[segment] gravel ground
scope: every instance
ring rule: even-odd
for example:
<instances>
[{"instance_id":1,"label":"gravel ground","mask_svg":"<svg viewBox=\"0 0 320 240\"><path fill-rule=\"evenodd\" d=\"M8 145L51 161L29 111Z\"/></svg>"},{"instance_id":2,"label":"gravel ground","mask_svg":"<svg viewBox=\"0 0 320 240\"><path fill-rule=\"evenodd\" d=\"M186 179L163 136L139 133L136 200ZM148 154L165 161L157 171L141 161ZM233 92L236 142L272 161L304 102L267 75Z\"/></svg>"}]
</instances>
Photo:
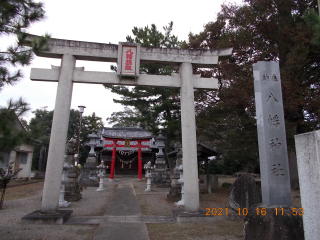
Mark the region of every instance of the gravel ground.
<instances>
[{"instance_id":1,"label":"gravel ground","mask_svg":"<svg viewBox=\"0 0 320 240\"><path fill-rule=\"evenodd\" d=\"M8 199L12 198L13 191L22 191L29 186L33 188L37 188L32 195L21 198L9 200L4 200L4 209L0 211L0 239L5 240L25 239L36 240L71 240L75 239L80 240L88 240L92 238L98 225L50 225L24 224L20 223L21 217L40 209L43 183L35 183L31 185L8 188L7 193ZM73 211L72 216L96 216L103 215L106 210L108 203L112 197L117 184L107 182L106 185L107 191L103 192L94 192L98 187L87 187L82 193L82 199L77 202L72 202L70 207Z\"/></svg>"},{"instance_id":2,"label":"gravel ground","mask_svg":"<svg viewBox=\"0 0 320 240\"><path fill-rule=\"evenodd\" d=\"M4 204L4 209L0 211L0 240L28 239L33 240L58 240L62 239L71 240L92 240L98 225L52 225L20 224L20 218L36 210L40 210L43 182L8 188ZM198 223L178 224L175 222L170 223L146 224L150 239L159 240L166 239L164 240L197 239L238 240L243 239L243 218L232 219L221 215L215 223ZM70 207L73 211L72 217L83 216L103 216L116 188L121 178L118 178L116 182L112 183L105 181L106 192L94 192L98 187L88 187L82 191L82 199L77 202L72 202ZM175 209L174 202L167 202L166 197L170 188L155 188L150 192L143 191L146 187L146 180L137 183L136 178L132 178L134 189L143 215L153 215L172 216L172 209ZM200 203L201 209L210 208L228 208L229 194L227 190L221 188L212 192L212 194L200 194ZM292 194L294 205L300 206L300 196L299 191L294 190ZM219 186L226 180L235 181L231 179L219 179Z\"/></svg>"}]
</instances>

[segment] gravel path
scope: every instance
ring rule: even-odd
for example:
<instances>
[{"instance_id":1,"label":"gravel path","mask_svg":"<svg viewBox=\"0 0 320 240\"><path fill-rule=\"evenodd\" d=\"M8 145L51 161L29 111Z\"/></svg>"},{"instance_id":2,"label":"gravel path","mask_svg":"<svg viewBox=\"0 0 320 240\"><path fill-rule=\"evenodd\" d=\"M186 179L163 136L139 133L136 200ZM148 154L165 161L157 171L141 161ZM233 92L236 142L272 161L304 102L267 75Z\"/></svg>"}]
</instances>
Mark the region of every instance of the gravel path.
<instances>
[{"instance_id":1,"label":"gravel path","mask_svg":"<svg viewBox=\"0 0 320 240\"><path fill-rule=\"evenodd\" d=\"M59 225L20 224L20 218L36 210L40 210L43 182L22 186L13 187L8 189L8 193L4 203L4 209L0 211L0 239L7 240L23 239L38 240L58 240L62 239L71 240L91 240L95 234L98 224L78 225L69 224ZM243 220L239 219L236 221L222 217L214 223L206 223L178 224L174 222L168 223L146 223L150 239L160 240L164 239L168 240L193 239L230 239L234 240L243 239ZM93 216L103 216L114 194L116 188L121 178L119 177L115 183L105 181L105 187L108 191L100 192L96 192L97 187L88 187L82 191L82 199L77 202L72 202L70 207L73 211L72 217ZM165 199L170 188L155 188L150 192L143 191L146 187L146 180L137 183L136 178L132 178L132 182L140 207L142 215L172 216L172 209L175 209L173 202L169 202ZM215 207L228 207L228 191L221 189L210 195L206 194L200 196L200 204L202 208Z\"/></svg>"}]
</instances>

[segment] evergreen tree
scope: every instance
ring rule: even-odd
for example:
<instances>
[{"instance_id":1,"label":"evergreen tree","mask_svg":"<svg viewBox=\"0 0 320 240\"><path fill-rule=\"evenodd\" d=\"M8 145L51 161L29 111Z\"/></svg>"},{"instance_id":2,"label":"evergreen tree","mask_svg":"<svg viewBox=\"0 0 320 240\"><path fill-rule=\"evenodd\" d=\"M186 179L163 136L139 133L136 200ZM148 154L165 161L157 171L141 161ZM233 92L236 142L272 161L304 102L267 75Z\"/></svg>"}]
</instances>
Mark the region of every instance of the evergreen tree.
<instances>
[{"instance_id":1,"label":"evergreen tree","mask_svg":"<svg viewBox=\"0 0 320 240\"><path fill-rule=\"evenodd\" d=\"M111 124L116 127L138 127L142 125L141 120L139 119L143 119L143 118L138 110L132 109L126 106L124 107L124 111L117 112L113 112L111 115L111 117L107 118L108 124Z\"/></svg>"},{"instance_id":2,"label":"evergreen tree","mask_svg":"<svg viewBox=\"0 0 320 240\"><path fill-rule=\"evenodd\" d=\"M135 87L117 86L111 86L105 85L105 87L111 89L111 91L122 96L120 100L113 99L115 103L119 103L128 107L133 107L133 110L128 110L131 108L125 108L124 112L113 113L111 118L108 118L108 120L118 126L129 123L132 126L137 126L145 128L156 135L161 127L166 130L166 136L168 140L176 138L180 136L180 118L179 95L179 90L159 87L143 87L139 86ZM134 37L128 36L126 38L127 42L133 42L140 43L142 47L152 47L175 48L180 46L181 42L179 42L177 37L171 34L173 22L170 22L168 26L164 27L165 33L160 32L155 25L155 24L141 28L134 27L132 31ZM140 73L156 75L170 75L175 69L169 66L147 65L140 65ZM111 69L116 71L116 67L112 66Z\"/></svg>"},{"instance_id":3,"label":"evergreen tree","mask_svg":"<svg viewBox=\"0 0 320 240\"><path fill-rule=\"evenodd\" d=\"M243 5L227 4L222 5L222 11L218 14L217 21L206 24L202 33L189 35L189 42L184 47L195 49L208 49L233 47L233 53L230 59L225 62L221 62L217 67L209 71L199 70L203 76L212 75L218 78L220 86L218 91L197 91L196 95L197 103L197 117L198 135L209 140L218 146L218 150L222 153L221 158L235 162L241 163L243 170L253 171L258 163L258 155L254 95L252 65L258 61L279 61L280 65L288 145L289 152L294 150L294 135L319 128L320 98L319 92L320 88L319 79L320 70L319 65L320 49L311 43L312 29L308 27L302 17L307 10L316 6L316 1L272 0L245 0Z\"/></svg>"},{"instance_id":4,"label":"evergreen tree","mask_svg":"<svg viewBox=\"0 0 320 240\"><path fill-rule=\"evenodd\" d=\"M303 17L304 19L307 23L313 30L313 34L312 43L318 46L320 46L320 1L318 0L318 5L319 15L316 13L315 9L310 9L305 13Z\"/></svg>"},{"instance_id":5,"label":"evergreen tree","mask_svg":"<svg viewBox=\"0 0 320 240\"><path fill-rule=\"evenodd\" d=\"M29 133L24 129L16 125L20 125L19 119L25 112L29 110L29 105L24 102L22 98L17 101L9 100L7 107L0 108L0 153L9 152L15 148L23 143L30 141L31 137ZM2 154L0 154L0 161L2 161Z\"/></svg>"},{"instance_id":6,"label":"evergreen tree","mask_svg":"<svg viewBox=\"0 0 320 240\"><path fill-rule=\"evenodd\" d=\"M33 138L42 141L41 145L35 145L32 163L32 169L38 169L38 164L41 151L45 148L44 152L48 153L49 144L52 124L53 115L53 111L49 111L44 107L34 111L34 117L30 120L29 127L31 134ZM97 132L99 128L103 126L102 118L98 117L93 112L91 115L83 117L81 125L80 154L79 162L82 164L84 163L88 155L88 150L83 144L89 141L87 136L92 132ZM67 138L66 141L72 138L78 141L80 118L80 114L78 110L72 109L71 108L70 113ZM47 156L44 157L47 158Z\"/></svg>"},{"instance_id":7,"label":"evergreen tree","mask_svg":"<svg viewBox=\"0 0 320 240\"><path fill-rule=\"evenodd\" d=\"M44 51L48 50L47 42L49 38L49 35L42 36L37 40L27 41L27 28L33 23L43 20L44 16L43 4L35 2L32 0L9 0L5 1L0 1L0 36L13 36L18 40L6 49L8 50L0 53L0 90L6 84L12 85L18 81L23 76L21 70L11 71L9 68L29 65L32 59L32 52Z\"/></svg>"},{"instance_id":8,"label":"evergreen tree","mask_svg":"<svg viewBox=\"0 0 320 240\"><path fill-rule=\"evenodd\" d=\"M29 65L32 59L32 52L43 51L48 50L47 42L50 35L45 35L37 40L27 41L27 29L31 24L44 19L44 12L42 3L38 3L31 0L8 0L4 1L0 1L0 37L12 37L17 41L8 47L6 51L0 51L0 91L6 85L12 85L23 77L22 71L18 68ZM0 113L0 152L10 151L27 139L28 139L27 132L23 131L17 131L15 124L17 116L20 118L25 111L29 110L28 104L21 97L15 101L11 99L9 100L7 108L2 107Z\"/></svg>"}]
</instances>

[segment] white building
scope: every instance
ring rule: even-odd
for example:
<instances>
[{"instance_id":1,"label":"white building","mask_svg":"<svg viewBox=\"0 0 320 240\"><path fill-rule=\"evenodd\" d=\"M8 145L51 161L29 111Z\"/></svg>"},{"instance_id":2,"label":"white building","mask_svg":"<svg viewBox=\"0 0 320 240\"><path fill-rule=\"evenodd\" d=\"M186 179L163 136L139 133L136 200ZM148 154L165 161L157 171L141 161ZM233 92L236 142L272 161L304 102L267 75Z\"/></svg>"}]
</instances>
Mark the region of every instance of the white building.
<instances>
[{"instance_id":1,"label":"white building","mask_svg":"<svg viewBox=\"0 0 320 240\"><path fill-rule=\"evenodd\" d=\"M33 145L31 144L22 144L13 150L9 152L0 152L1 155L2 153L3 158L0 162L0 168L7 168L9 164L9 163L14 162L14 170L19 169L17 168L22 168L18 175L19 180L20 179L30 179L31 168L32 164L33 150ZM16 123L16 127L18 130L27 131L21 123L17 117Z\"/></svg>"}]
</instances>

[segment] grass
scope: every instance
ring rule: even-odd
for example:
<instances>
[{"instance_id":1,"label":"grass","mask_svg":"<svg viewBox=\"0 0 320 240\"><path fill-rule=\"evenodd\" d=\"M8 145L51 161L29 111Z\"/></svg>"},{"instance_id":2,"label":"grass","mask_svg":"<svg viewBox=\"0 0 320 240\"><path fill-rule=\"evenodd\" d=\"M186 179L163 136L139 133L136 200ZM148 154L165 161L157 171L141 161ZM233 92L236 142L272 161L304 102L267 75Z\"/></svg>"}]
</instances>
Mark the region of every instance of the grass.
<instances>
[{"instance_id":1,"label":"grass","mask_svg":"<svg viewBox=\"0 0 320 240\"><path fill-rule=\"evenodd\" d=\"M26 185L18 186L11 187L6 189L5 197L4 201L9 200L19 199L34 195L39 191L42 191L43 187L43 182L39 182L37 183L30 184ZM4 189L1 189L1 193L2 195L2 190Z\"/></svg>"}]
</instances>

